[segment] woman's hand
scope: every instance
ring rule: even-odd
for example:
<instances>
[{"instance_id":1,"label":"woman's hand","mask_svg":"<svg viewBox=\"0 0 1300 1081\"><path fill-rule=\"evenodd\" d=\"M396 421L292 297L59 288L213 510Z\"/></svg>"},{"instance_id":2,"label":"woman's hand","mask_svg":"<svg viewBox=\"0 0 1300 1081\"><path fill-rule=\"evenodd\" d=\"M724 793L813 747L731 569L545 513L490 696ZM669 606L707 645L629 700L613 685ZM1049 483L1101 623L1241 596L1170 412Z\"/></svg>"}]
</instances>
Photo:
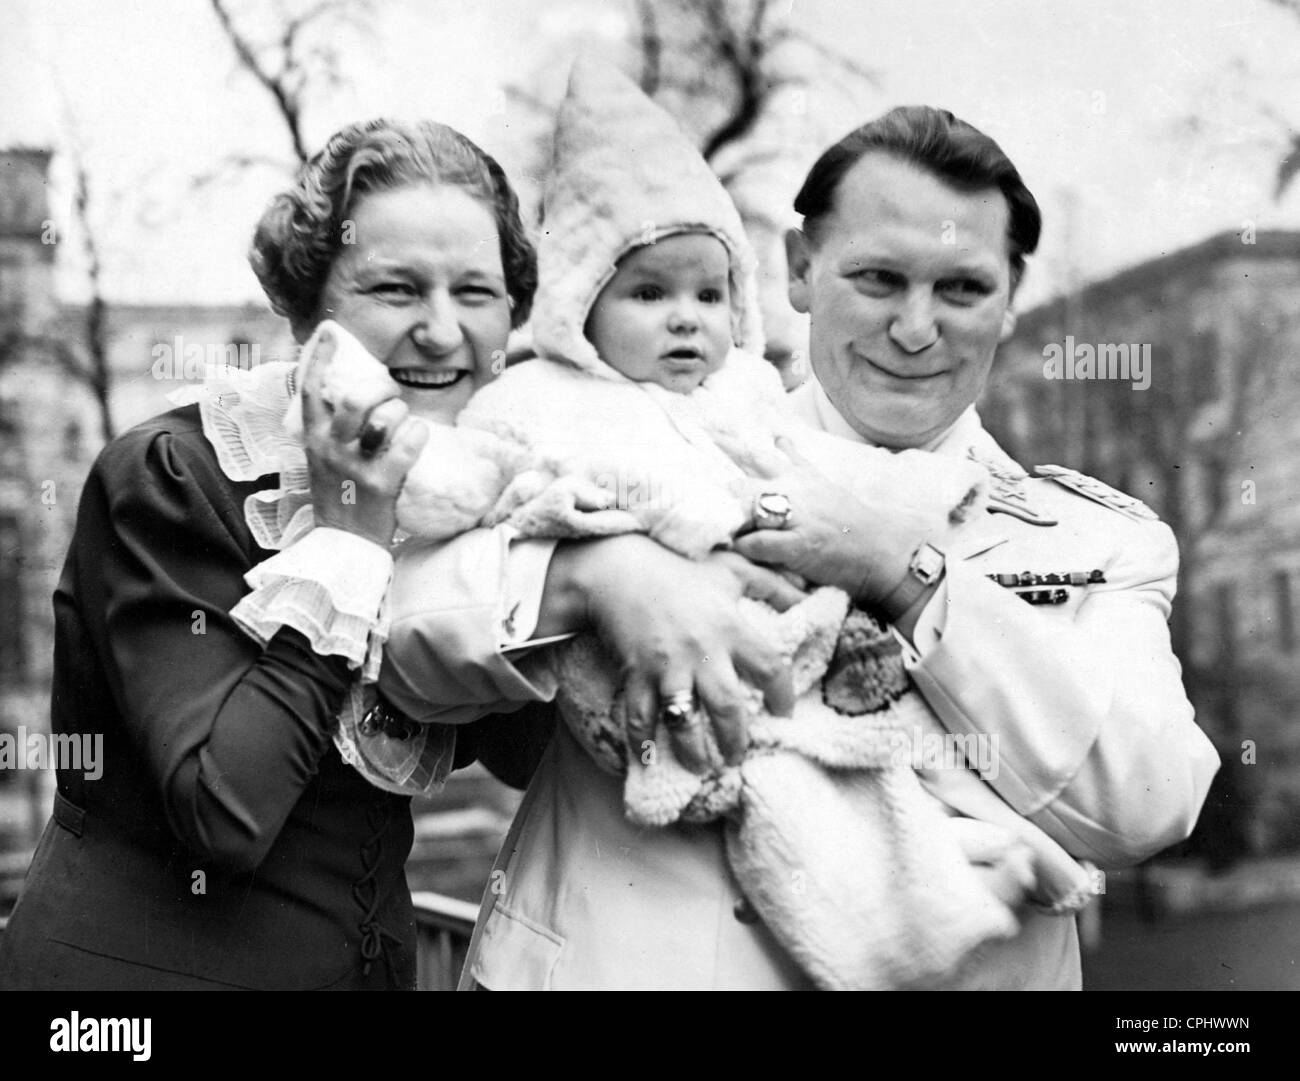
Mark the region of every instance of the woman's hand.
<instances>
[{"instance_id":1,"label":"woman's hand","mask_svg":"<svg viewBox=\"0 0 1300 1081\"><path fill-rule=\"evenodd\" d=\"M408 407L400 398L400 385L389 379L357 386L329 401L324 391L325 371L337 345L324 335L304 367L302 394L304 437L316 523L355 533L387 548L396 529L396 501L407 473L430 435L423 421L408 417Z\"/></svg>"},{"instance_id":2,"label":"woman's hand","mask_svg":"<svg viewBox=\"0 0 1300 1081\"><path fill-rule=\"evenodd\" d=\"M580 597L580 623L594 629L622 665L626 737L634 746L654 736L662 706L675 696L690 694L702 707L685 726L670 730L676 754L687 767L701 771L707 767L704 721L711 722L718 746L729 762L739 761L747 745L747 696L742 677L762 692L769 711L788 716L794 707L790 671L777 651L744 620L736 604L741 595L763 600L784 610L804 595L779 575L756 566L733 553L717 553L702 562L688 560L637 534L561 545L554 558L546 592L568 593L572 620L572 598Z\"/></svg>"},{"instance_id":3,"label":"woman's hand","mask_svg":"<svg viewBox=\"0 0 1300 1081\"><path fill-rule=\"evenodd\" d=\"M789 497L791 510L789 525L781 529L759 529L736 538L734 550L757 563L784 568L820 585L837 586L847 592L857 605L878 605L906 575L912 552L933 533L933 521L909 507L890 505L869 506L830 479L797 452L787 439L778 439L778 445L793 463L788 469L760 485L763 490L782 493ZM886 613L894 618L902 613Z\"/></svg>"}]
</instances>

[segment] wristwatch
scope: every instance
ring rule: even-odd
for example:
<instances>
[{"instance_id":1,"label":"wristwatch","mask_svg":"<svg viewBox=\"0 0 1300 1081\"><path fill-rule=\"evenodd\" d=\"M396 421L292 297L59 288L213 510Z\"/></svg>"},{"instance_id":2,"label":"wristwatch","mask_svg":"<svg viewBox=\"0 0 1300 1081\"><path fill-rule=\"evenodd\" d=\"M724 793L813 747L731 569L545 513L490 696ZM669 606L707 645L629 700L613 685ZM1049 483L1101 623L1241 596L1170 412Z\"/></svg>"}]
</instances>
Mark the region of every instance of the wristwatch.
<instances>
[{"instance_id":1,"label":"wristwatch","mask_svg":"<svg viewBox=\"0 0 1300 1081\"><path fill-rule=\"evenodd\" d=\"M911 555L906 575L901 582L880 602L880 606L891 619L906 613L923 593L943 577L946 563L944 553L928 542L921 542Z\"/></svg>"}]
</instances>

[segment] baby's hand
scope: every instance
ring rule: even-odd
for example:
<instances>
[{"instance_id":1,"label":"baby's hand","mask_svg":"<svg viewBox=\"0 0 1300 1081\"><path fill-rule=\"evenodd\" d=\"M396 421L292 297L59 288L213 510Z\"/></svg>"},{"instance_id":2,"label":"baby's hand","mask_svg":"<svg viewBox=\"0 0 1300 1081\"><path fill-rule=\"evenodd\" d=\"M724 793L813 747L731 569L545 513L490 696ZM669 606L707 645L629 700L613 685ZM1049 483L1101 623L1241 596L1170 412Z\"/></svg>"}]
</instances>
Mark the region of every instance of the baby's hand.
<instances>
[{"instance_id":1,"label":"baby's hand","mask_svg":"<svg viewBox=\"0 0 1300 1081\"><path fill-rule=\"evenodd\" d=\"M671 505L658 507L648 506L639 510L638 516L648 521L650 535L665 546L689 558L701 559L715 548L726 544L748 522L748 514L739 501L729 496L724 489L719 488L683 497Z\"/></svg>"},{"instance_id":2,"label":"baby's hand","mask_svg":"<svg viewBox=\"0 0 1300 1081\"><path fill-rule=\"evenodd\" d=\"M1037 883L1034 854L1028 843L1017 837L1010 831L989 823L966 817L955 817L947 820L967 860L991 893L1013 910L1027 904Z\"/></svg>"}]
</instances>

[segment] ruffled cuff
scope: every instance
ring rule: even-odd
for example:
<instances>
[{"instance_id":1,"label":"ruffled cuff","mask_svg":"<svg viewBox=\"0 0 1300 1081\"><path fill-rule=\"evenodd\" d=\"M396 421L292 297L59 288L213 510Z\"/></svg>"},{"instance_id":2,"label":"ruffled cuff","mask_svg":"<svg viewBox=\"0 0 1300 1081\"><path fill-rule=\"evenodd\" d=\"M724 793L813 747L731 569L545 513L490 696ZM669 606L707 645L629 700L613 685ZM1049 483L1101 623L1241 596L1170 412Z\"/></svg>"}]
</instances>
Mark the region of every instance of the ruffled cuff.
<instances>
[{"instance_id":1,"label":"ruffled cuff","mask_svg":"<svg viewBox=\"0 0 1300 1081\"><path fill-rule=\"evenodd\" d=\"M432 724L408 726L400 735L368 730L365 718L379 697L373 685L354 683L343 706L333 738L341 757L373 785L394 794L412 796L426 796L441 790L453 768L456 746L456 726Z\"/></svg>"},{"instance_id":2,"label":"ruffled cuff","mask_svg":"<svg viewBox=\"0 0 1300 1081\"><path fill-rule=\"evenodd\" d=\"M244 577L252 590L232 610L232 616L245 632L265 645L282 626L290 626L306 637L317 654L344 656L368 683L378 678L383 643L387 640L389 625L387 593L394 563L387 549L354 534L329 527L317 527L289 547L253 567Z\"/></svg>"}]
</instances>

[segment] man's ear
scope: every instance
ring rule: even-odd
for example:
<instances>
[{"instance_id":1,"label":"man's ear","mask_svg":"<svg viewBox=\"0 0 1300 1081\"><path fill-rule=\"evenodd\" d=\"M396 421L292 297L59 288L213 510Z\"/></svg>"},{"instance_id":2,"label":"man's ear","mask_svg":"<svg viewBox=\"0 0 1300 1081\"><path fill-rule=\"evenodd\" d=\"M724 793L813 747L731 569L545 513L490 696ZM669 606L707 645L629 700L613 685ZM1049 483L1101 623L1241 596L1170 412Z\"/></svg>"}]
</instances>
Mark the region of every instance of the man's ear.
<instances>
[{"instance_id":1,"label":"man's ear","mask_svg":"<svg viewBox=\"0 0 1300 1081\"><path fill-rule=\"evenodd\" d=\"M1012 308L1008 307L1004 312L1002 319L1002 324L998 339L999 343L1003 343L1009 340L1014 333L1017 323L1017 316L1015 312Z\"/></svg>"},{"instance_id":2,"label":"man's ear","mask_svg":"<svg viewBox=\"0 0 1300 1081\"><path fill-rule=\"evenodd\" d=\"M784 236L788 275L788 295L792 307L801 314L807 314L809 310L811 251L811 242L805 233L798 229L790 228Z\"/></svg>"}]
</instances>

